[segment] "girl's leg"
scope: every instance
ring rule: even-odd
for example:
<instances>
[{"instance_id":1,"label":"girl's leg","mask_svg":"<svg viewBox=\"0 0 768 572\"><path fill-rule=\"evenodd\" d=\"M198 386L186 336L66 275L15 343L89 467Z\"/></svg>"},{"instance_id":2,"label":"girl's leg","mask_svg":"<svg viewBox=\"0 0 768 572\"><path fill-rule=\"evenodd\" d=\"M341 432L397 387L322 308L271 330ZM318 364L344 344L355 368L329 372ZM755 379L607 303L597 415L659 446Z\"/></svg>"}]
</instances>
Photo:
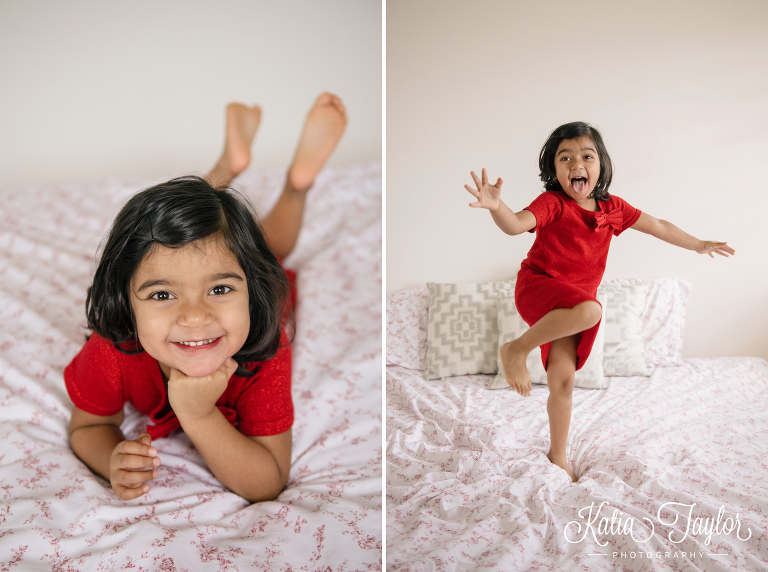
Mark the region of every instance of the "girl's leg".
<instances>
[{"instance_id":1,"label":"girl's leg","mask_svg":"<svg viewBox=\"0 0 768 572\"><path fill-rule=\"evenodd\" d=\"M277 202L270 213L261 222L269 247L278 255L284 257L291 253L296 243L301 227L307 192L313 184L316 177L325 164L343 134L347 121L345 108L339 97L329 93L323 93L315 101L306 118L294 157L288 173L284 188Z\"/></svg>"},{"instance_id":2,"label":"girl's leg","mask_svg":"<svg viewBox=\"0 0 768 572\"><path fill-rule=\"evenodd\" d=\"M258 104L250 107L240 103L230 103L226 108L225 143L223 153L212 170L208 174L206 178L211 185L216 188L226 186L249 165L251 157L251 146L260 122L261 110Z\"/></svg>"},{"instance_id":3,"label":"girl's leg","mask_svg":"<svg viewBox=\"0 0 768 572\"><path fill-rule=\"evenodd\" d=\"M587 301L570 308L555 309L547 314L532 326L520 337L502 346L499 351L501 361L507 383L523 395L530 395L531 381L526 365L526 359L529 353L536 347L565 337L574 335L591 328L600 321L602 314L601 306L596 301Z\"/></svg>"},{"instance_id":4,"label":"girl's leg","mask_svg":"<svg viewBox=\"0 0 768 572\"><path fill-rule=\"evenodd\" d=\"M330 93L323 93L315 101L307 116L281 195L270 213L262 220L262 228L270 248L281 257L285 257L293 250L301 227L307 192L335 148L346 127L346 110L340 98ZM251 157L251 146L260 122L261 110L258 105L248 107L239 103L232 103L227 106L224 151L216 164L206 177L213 187L226 186L249 165Z\"/></svg>"},{"instance_id":5,"label":"girl's leg","mask_svg":"<svg viewBox=\"0 0 768 572\"><path fill-rule=\"evenodd\" d=\"M566 448L570 424L572 408L572 394L575 380L576 362L576 351L578 336L572 335L553 341L548 358L547 381L550 393L547 404L547 409L550 425L551 447L547 456L552 463L564 469L575 483L577 479L566 460Z\"/></svg>"}]
</instances>

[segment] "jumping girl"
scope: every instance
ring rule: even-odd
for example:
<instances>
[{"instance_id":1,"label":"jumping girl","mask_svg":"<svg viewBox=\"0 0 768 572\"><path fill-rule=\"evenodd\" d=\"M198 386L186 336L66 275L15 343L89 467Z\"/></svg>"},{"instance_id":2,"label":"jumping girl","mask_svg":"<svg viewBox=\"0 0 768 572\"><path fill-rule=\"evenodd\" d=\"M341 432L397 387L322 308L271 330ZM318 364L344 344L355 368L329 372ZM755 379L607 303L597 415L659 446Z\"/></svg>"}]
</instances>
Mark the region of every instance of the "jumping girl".
<instances>
[{"instance_id":1,"label":"jumping girl","mask_svg":"<svg viewBox=\"0 0 768 572\"><path fill-rule=\"evenodd\" d=\"M66 387L74 405L69 429L72 449L92 470L110 481L116 495L123 500L136 499L150 490L149 481L158 477L161 461L152 441L180 427L201 453L214 475L228 488L251 502L274 499L286 484L291 460L293 409L291 397L291 349L282 327L290 285L279 261L293 250L300 230L307 192L341 137L346 124L346 111L339 98L326 92L317 98L307 117L282 194L260 228L246 202L226 186L250 163L250 149L262 115L258 106L228 105L224 153L207 177L182 177L150 188L132 197L118 214L109 233L86 300L88 327L94 332L64 372ZM125 401L130 402L153 423L136 440L127 440L121 430Z\"/></svg>"},{"instance_id":2,"label":"jumping girl","mask_svg":"<svg viewBox=\"0 0 768 572\"><path fill-rule=\"evenodd\" d=\"M611 238L630 228L646 233L674 245L703 254L727 256L736 253L727 243L699 240L670 223L640 212L625 201L608 193L612 177L612 163L599 132L587 123L577 122L560 126L551 134L542 148L539 159L540 176L546 190L524 210L515 213L500 200L501 178L493 185L489 185L485 168L480 179L471 171L476 187L464 186L477 199L470 207L488 209L496 225L510 236L536 230L536 238L516 278L515 301L519 314L530 327L522 336L502 346L499 353L506 380L522 396L530 395L531 379L526 367L526 357L535 347L540 346L550 394L547 405L551 437L549 460L565 470L573 481L577 480L566 460L566 446L570 423L575 372L583 366L592 348L602 316L602 307L596 299L596 293L604 272Z\"/></svg>"}]
</instances>

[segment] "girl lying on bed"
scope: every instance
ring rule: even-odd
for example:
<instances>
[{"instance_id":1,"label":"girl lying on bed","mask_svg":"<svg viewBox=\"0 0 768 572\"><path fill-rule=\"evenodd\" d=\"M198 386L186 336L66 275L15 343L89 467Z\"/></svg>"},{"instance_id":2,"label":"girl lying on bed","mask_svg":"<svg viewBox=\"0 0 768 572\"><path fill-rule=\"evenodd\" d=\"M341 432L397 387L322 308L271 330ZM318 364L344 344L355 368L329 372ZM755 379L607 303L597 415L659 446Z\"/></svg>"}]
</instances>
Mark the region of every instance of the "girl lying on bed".
<instances>
[{"instance_id":1,"label":"girl lying on bed","mask_svg":"<svg viewBox=\"0 0 768 572\"><path fill-rule=\"evenodd\" d=\"M602 316L602 308L595 296L604 272L611 238L631 227L677 246L705 254L717 253L726 257L735 251L725 243L700 240L684 232L674 225L641 212L608 191L612 178L612 164L599 132L586 123L576 122L560 126L552 133L541 150L539 162L540 176L547 190L522 211L515 213L500 200L501 180L490 186L484 168L481 179L471 172L476 187L464 186L477 199L470 207L489 209L495 223L506 233L512 235L536 231L536 238L517 276L514 301L521 317L531 327L522 336L502 346L499 352L506 382L524 396L530 395L531 379L526 367L526 357L536 347L540 346L550 394L547 405L550 424L551 443L548 459L566 471L573 481L577 480L566 460L566 446L570 423L575 372L583 366L590 353Z\"/></svg>"},{"instance_id":2,"label":"girl lying on bed","mask_svg":"<svg viewBox=\"0 0 768 572\"><path fill-rule=\"evenodd\" d=\"M307 192L341 137L346 124L346 110L338 97L324 92L310 109L281 195L260 228L244 200L226 186L250 163L250 147L260 122L260 108L234 104L228 105L224 153L207 178L183 177L152 187L133 196L117 215L107 239L86 300L88 327L94 332L64 372L67 389L74 405L69 431L73 451L94 471L110 481L117 496L126 501L147 493L162 461L151 442L181 427L200 452L215 476L229 489L252 502L275 498L286 484L291 460L293 409L291 397L291 349L283 327L290 285L279 261L293 250L300 230ZM154 423L135 440L127 440L121 430L127 400Z\"/></svg>"}]
</instances>

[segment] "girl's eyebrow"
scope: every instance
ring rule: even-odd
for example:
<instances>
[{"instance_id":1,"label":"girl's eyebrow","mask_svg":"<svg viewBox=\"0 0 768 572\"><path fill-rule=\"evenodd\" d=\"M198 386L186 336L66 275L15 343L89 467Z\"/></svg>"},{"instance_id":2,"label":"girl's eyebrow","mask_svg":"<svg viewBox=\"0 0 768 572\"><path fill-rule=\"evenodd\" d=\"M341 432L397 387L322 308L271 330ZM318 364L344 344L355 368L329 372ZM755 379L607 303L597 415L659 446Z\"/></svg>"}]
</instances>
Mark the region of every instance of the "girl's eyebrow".
<instances>
[{"instance_id":1,"label":"girl's eyebrow","mask_svg":"<svg viewBox=\"0 0 768 572\"><path fill-rule=\"evenodd\" d=\"M223 272L208 276L205 282L214 282L222 280L232 279L244 282L245 280L241 275L235 272ZM136 293L138 293L146 289L158 286L173 286L175 282L165 279L151 279L144 282L142 285L137 288Z\"/></svg>"},{"instance_id":2,"label":"girl's eyebrow","mask_svg":"<svg viewBox=\"0 0 768 572\"><path fill-rule=\"evenodd\" d=\"M572 153L572 150L569 148L565 148L561 150L557 153L556 157L565 152ZM580 148L581 151L589 151L596 154L596 150L592 148L588 147L583 147L585 148Z\"/></svg>"},{"instance_id":3,"label":"girl's eyebrow","mask_svg":"<svg viewBox=\"0 0 768 572\"><path fill-rule=\"evenodd\" d=\"M213 282L222 280L233 279L240 281L245 281L245 279L239 274L235 272L225 272L221 273L214 274L208 277L208 282Z\"/></svg>"},{"instance_id":4,"label":"girl's eyebrow","mask_svg":"<svg viewBox=\"0 0 768 572\"><path fill-rule=\"evenodd\" d=\"M157 286L171 286L172 282L162 279L152 279L145 281L138 289L137 287L136 294L143 290L151 288Z\"/></svg>"}]
</instances>

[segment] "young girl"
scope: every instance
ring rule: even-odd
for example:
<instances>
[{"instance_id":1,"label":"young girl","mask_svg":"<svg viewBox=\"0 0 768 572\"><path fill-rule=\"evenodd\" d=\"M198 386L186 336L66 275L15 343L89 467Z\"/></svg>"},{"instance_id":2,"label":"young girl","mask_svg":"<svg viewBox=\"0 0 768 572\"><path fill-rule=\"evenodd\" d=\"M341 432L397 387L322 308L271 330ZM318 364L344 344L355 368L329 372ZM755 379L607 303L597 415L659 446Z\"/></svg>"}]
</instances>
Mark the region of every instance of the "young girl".
<instances>
[{"instance_id":1,"label":"young girl","mask_svg":"<svg viewBox=\"0 0 768 572\"><path fill-rule=\"evenodd\" d=\"M566 460L566 446L570 422L575 372L583 366L592 348L602 315L602 308L595 297L604 272L611 238L631 227L677 246L703 254L727 256L736 252L725 243L699 240L670 223L640 212L625 201L608 193L612 177L612 163L598 131L586 123L576 122L560 126L551 134L541 150L539 161L540 175L546 190L525 209L515 213L500 200L502 178L490 186L484 168L481 179L471 172L476 187L464 186L478 200L469 207L488 209L498 227L511 236L536 230L536 239L521 267L516 282L515 301L519 314L531 327L520 337L502 346L499 353L506 381L523 396L530 396L531 380L526 367L526 357L535 347L540 346L550 392L547 407L550 422L551 446L547 456L551 462L563 468L573 480L577 480Z\"/></svg>"},{"instance_id":2,"label":"young girl","mask_svg":"<svg viewBox=\"0 0 768 572\"><path fill-rule=\"evenodd\" d=\"M225 186L250 163L250 148L260 120L260 108L234 104L228 105L224 154L206 179L185 176L140 192L128 201L113 223L86 299L88 326L94 332L63 374L74 407L70 424L71 448L93 470L108 480L121 500L135 499L149 491L148 481L158 477L160 459L152 441L181 427L200 452L217 478L232 491L252 502L276 498L286 483L291 460L291 349L282 328L289 283L278 259L291 253L299 233L307 192L343 133L347 121L344 107L338 97L324 92L309 111L281 197L263 222L263 235L246 203ZM152 425L135 440L127 440L121 430L126 400L151 419Z\"/></svg>"}]
</instances>

